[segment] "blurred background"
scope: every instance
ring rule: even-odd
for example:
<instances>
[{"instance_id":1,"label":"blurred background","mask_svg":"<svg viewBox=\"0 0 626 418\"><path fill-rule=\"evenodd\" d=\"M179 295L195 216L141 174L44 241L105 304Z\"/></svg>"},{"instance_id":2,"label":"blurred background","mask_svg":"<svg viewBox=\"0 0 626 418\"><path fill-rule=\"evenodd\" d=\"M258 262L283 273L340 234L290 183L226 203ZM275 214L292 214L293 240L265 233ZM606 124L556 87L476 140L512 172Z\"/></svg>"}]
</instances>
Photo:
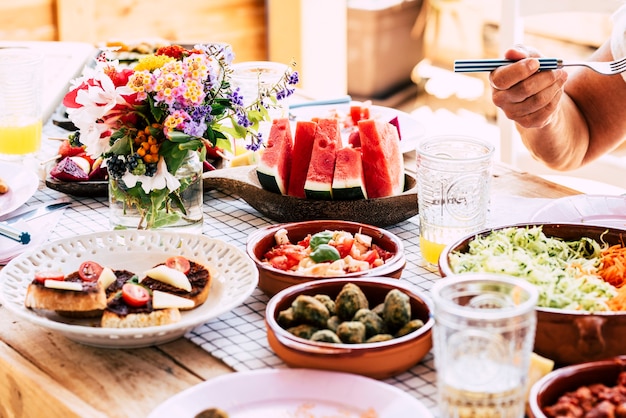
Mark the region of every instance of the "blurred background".
<instances>
[{"instance_id":1,"label":"blurred background","mask_svg":"<svg viewBox=\"0 0 626 418\"><path fill-rule=\"evenodd\" d=\"M498 39L501 0L187 0L174 3L168 0L24 0L18 1L0 0L0 41L73 41L97 45L112 41L133 42L142 40L161 39L176 43L226 42L232 45L237 61L269 60L294 63L301 76L301 94L313 98L326 98L348 93L356 100L371 100L375 104L396 108L410 113L419 120L427 133L461 131L485 137L498 146L499 134L495 124L496 110L491 101L486 74L456 74L451 71L455 59L499 57L501 49ZM531 18L526 21L526 42L548 55L564 58L587 58L610 34L610 15L570 13L562 15ZM601 180L624 188L623 179L616 180L610 176ZM618 150L616 155L626 171L626 152ZM580 185L584 178L582 174L574 180Z\"/></svg>"}]
</instances>

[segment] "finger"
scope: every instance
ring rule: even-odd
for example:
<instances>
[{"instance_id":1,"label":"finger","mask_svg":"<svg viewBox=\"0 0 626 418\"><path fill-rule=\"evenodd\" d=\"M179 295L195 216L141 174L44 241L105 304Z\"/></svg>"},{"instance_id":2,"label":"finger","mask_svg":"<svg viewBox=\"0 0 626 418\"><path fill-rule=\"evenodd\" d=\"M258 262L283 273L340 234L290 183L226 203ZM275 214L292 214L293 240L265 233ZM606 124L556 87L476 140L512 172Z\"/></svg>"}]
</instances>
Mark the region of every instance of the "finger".
<instances>
[{"instance_id":1,"label":"finger","mask_svg":"<svg viewBox=\"0 0 626 418\"><path fill-rule=\"evenodd\" d=\"M489 78L490 84L494 90L506 90L537 73L539 66L539 61L534 58L524 58L514 63L500 67L490 73Z\"/></svg>"},{"instance_id":2,"label":"finger","mask_svg":"<svg viewBox=\"0 0 626 418\"><path fill-rule=\"evenodd\" d=\"M549 122L558 107L560 101L564 91L555 84L546 89L542 90L538 93L527 98L523 101L518 103L513 103L506 107L504 111L507 116L521 125L526 128L538 128L542 127Z\"/></svg>"}]
</instances>

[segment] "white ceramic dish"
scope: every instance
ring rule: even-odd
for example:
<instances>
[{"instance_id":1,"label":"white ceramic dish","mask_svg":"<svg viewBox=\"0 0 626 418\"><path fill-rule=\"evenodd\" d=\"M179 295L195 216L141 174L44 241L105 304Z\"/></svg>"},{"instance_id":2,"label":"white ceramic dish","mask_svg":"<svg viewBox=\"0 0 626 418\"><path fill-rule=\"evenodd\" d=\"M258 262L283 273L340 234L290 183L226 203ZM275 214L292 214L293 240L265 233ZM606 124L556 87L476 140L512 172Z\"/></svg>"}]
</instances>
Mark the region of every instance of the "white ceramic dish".
<instances>
[{"instance_id":1,"label":"white ceramic dish","mask_svg":"<svg viewBox=\"0 0 626 418\"><path fill-rule=\"evenodd\" d=\"M21 165L9 163L0 162L0 177L9 185L9 192L0 195L0 217L17 209L31 198L38 188L39 180L36 174L32 171Z\"/></svg>"},{"instance_id":2,"label":"white ceramic dish","mask_svg":"<svg viewBox=\"0 0 626 418\"><path fill-rule=\"evenodd\" d=\"M395 109L382 106L372 105L370 108L370 114L371 118L389 121L397 116L401 133L400 148L403 153L414 151L423 133L423 129L417 120L407 113ZM353 102L351 103L326 105L308 106L292 109L288 112L297 118L295 120L310 120L315 117L329 117L338 114L345 118L350 118L350 108L351 104L362 104L359 102ZM295 122L291 133L295 133Z\"/></svg>"},{"instance_id":3,"label":"white ceramic dish","mask_svg":"<svg viewBox=\"0 0 626 418\"><path fill-rule=\"evenodd\" d=\"M531 222L572 222L626 229L626 196L606 195L594 195L583 194L560 198L539 209L532 217Z\"/></svg>"},{"instance_id":4,"label":"white ceramic dish","mask_svg":"<svg viewBox=\"0 0 626 418\"><path fill-rule=\"evenodd\" d=\"M228 413L230 418L261 418L304 417L314 418L331 417L353 418L370 417L383 418L412 417L428 418L433 416L419 400L397 388L377 380L357 375L337 372L302 369L265 369L255 371L226 374L199 384L176 395L167 400L150 413L149 418L194 417L200 412L209 408L219 408Z\"/></svg>"},{"instance_id":5,"label":"white ceramic dish","mask_svg":"<svg viewBox=\"0 0 626 418\"><path fill-rule=\"evenodd\" d=\"M195 327L237 307L254 291L258 282L258 272L253 262L239 249L222 241L201 235L163 231L118 230L77 236L48 243L15 258L0 271L0 299L3 305L19 317L50 330L58 332L70 339L87 345L111 348L135 348L165 343L180 337ZM102 328L98 326L99 320L73 319L59 316L52 312L25 308L24 303L26 288L33 279L35 272L40 270L61 269L66 275L77 270L81 262L89 259L114 269L125 269L139 274L173 255L182 255L209 268L214 276L207 302L193 310L181 312L182 318L180 322L171 325L128 329Z\"/></svg>"}]
</instances>

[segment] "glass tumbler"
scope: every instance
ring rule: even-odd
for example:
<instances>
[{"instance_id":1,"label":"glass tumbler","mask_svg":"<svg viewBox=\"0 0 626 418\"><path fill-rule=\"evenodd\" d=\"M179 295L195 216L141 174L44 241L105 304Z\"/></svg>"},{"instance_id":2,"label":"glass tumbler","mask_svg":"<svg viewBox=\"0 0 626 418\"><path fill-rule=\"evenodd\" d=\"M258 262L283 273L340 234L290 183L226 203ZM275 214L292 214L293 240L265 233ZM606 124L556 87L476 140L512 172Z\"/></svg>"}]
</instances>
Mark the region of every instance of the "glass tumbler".
<instances>
[{"instance_id":1,"label":"glass tumbler","mask_svg":"<svg viewBox=\"0 0 626 418\"><path fill-rule=\"evenodd\" d=\"M448 277L437 281L431 290L434 307L435 325L433 329L434 360L437 371L437 386L441 418L520 418L524 417L526 387L536 328L536 317L535 308L538 298L538 289L526 280L505 275L482 273L468 273Z\"/></svg>"},{"instance_id":2,"label":"glass tumbler","mask_svg":"<svg viewBox=\"0 0 626 418\"><path fill-rule=\"evenodd\" d=\"M41 144L42 118L43 57L41 54L26 48L2 48L0 52L0 156L4 159L12 160L39 151Z\"/></svg>"},{"instance_id":3,"label":"glass tumbler","mask_svg":"<svg viewBox=\"0 0 626 418\"><path fill-rule=\"evenodd\" d=\"M420 249L425 262L436 266L440 254L445 246L484 227L486 223L490 194L492 159L494 148L492 144L472 137L452 135L443 135L426 138L417 146L417 172L418 206L420 229Z\"/></svg>"}]
</instances>

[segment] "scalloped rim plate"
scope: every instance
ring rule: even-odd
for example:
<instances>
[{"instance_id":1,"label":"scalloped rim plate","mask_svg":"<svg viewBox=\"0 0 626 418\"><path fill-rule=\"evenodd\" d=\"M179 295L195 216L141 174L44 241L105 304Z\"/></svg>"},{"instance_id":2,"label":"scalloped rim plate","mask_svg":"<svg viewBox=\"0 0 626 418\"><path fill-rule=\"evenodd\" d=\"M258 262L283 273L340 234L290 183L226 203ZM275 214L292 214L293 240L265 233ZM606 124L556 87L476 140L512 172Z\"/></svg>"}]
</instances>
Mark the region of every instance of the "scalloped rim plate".
<instances>
[{"instance_id":1,"label":"scalloped rim plate","mask_svg":"<svg viewBox=\"0 0 626 418\"><path fill-rule=\"evenodd\" d=\"M194 328L242 304L246 298L252 294L258 284L258 272L254 264L244 252L225 242L200 235L170 231L153 231L119 230L75 236L48 243L15 258L0 271L0 299L3 305L19 317L50 330L58 332L70 339L87 345L110 348L133 348L149 346L168 342L180 337ZM139 274L173 255L182 255L207 267L214 276L208 298L204 304L190 311L181 311L181 320L174 324L141 328L116 329L99 327L99 319L80 319L66 318L49 311L27 309L24 305L26 290L36 271L55 269L61 269L66 275L77 270L82 261L91 260L114 269L125 269Z\"/></svg>"},{"instance_id":2,"label":"scalloped rim plate","mask_svg":"<svg viewBox=\"0 0 626 418\"><path fill-rule=\"evenodd\" d=\"M401 134L400 149L403 154L414 151L419 141L424 133L424 129L418 121L408 113L391 108L371 104L370 109L372 118L380 119L385 121L389 121L397 115ZM295 133L295 124L297 120L310 120L315 117L324 117L335 111L345 115L349 118L350 110L350 106L354 104L361 104L363 103L354 101L349 103L325 105L306 106L289 110L289 114L296 116L296 121L292 121L292 133Z\"/></svg>"},{"instance_id":3,"label":"scalloped rim plate","mask_svg":"<svg viewBox=\"0 0 626 418\"><path fill-rule=\"evenodd\" d=\"M531 222L572 222L626 229L626 196L606 195L590 195L585 194L561 198L554 201L539 209L531 218Z\"/></svg>"},{"instance_id":4,"label":"scalloped rim plate","mask_svg":"<svg viewBox=\"0 0 626 418\"><path fill-rule=\"evenodd\" d=\"M429 418L434 415L416 398L397 388L386 383L362 376L339 372L302 369L264 369L255 371L238 372L220 376L194 386L168 399L151 412L148 418L192 417L209 408L219 408L228 413L230 418L267 418L304 416L314 418L330 417L357 418L367 416L382 418L406 417L411 416Z\"/></svg>"},{"instance_id":5,"label":"scalloped rim plate","mask_svg":"<svg viewBox=\"0 0 626 418\"><path fill-rule=\"evenodd\" d=\"M37 190L39 185L39 179L35 173L24 166L12 163L8 163L0 162L0 177L6 182L9 187L9 191L7 193L0 195L0 217L17 209L31 198Z\"/></svg>"}]
</instances>

